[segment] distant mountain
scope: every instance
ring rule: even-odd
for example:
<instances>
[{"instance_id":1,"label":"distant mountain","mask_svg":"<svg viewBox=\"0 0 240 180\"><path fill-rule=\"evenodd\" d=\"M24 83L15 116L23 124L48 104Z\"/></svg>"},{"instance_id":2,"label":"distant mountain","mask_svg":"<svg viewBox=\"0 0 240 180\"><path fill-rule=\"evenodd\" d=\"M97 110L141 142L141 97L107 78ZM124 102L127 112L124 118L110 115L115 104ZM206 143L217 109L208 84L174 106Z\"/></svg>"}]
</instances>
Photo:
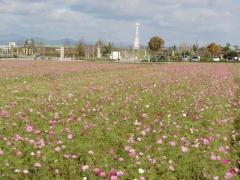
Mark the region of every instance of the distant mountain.
<instances>
[{"instance_id":1,"label":"distant mountain","mask_svg":"<svg viewBox=\"0 0 240 180\"><path fill-rule=\"evenodd\" d=\"M8 44L8 43L13 41L18 43L22 41L23 37L20 37L14 34L11 34L2 36L0 34L0 44Z\"/></svg>"},{"instance_id":2,"label":"distant mountain","mask_svg":"<svg viewBox=\"0 0 240 180\"><path fill-rule=\"evenodd\" d=\"M8 45L9 42L15 42L19 45L24 44L25 41L30 38L34 39L35 43L38 44L54 46L64 46L62 45L70 46L74 46L80 41L69 38L60 39L50 40L45 38L39 37L24 36L20 36L16 34L7 34L9 35L0 36L0 45ZM134 45L123 42L117 42L113 43L115 47L124 48L129 49L127 48L132 48L132 46ZM97 42L93 40L86 40L85 43L89 45L93 45ZM107 41L106 42L107 44Z\"/></svg>"},{"instance_id":3,"label":"distant mountain","mask_svg":"<svg viewBox=\"0 0 240 180\"><path fill-rule=\"evenodd\" d=\"M39 43L46 45L55 45L59 46L66 45L70 46L78 44L77 43L77 41L72 39L67 38L63 39L52 40L48 40L44 38L40 37L35 37L19 36L15 34L10 34L8 35L0 36L0 44L4 44L6 45L10 42L16 42L18 44L24 44L25 41L30 38L34 39L34 40L36 44L41 44Z\"/></svg>"}]
</instances>

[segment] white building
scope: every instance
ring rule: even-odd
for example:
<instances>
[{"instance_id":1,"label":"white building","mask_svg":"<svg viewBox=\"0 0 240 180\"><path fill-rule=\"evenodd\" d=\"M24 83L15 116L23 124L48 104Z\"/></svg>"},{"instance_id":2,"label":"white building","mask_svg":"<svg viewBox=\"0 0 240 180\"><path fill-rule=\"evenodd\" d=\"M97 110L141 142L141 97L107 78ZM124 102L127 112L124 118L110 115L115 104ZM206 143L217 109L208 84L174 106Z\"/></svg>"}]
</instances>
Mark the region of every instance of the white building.
<instances>
[{"instance_id":1,"label":"white building","mask_svg":"<svg viewBox=\"0 0 240 180\"><path fill-rule=\"evenodd\" d=\"M13 53L13 49L18 47L16 43L17 42L9 42L8 45L0 45L0 55L5 55L12 54Z\"/></svg>"},{"instance_id":2,"label":"white building","mask_svg":"<svg viewBox=\"0 0 240 180\"><path fill-rule=\"evenodd\" d=\"M110 57L111 60L121 60L121 53L118 51L112 51Z\"/></svg>"},{"instance_id":3,"label":"white building","mask_svg":"<svg viewBox=\"0 0 240 180\"><path fill-rule=\"evenodd\" d=\"M8 45L9 49L16 48L17 47L16 42L9 42L9 47Z\"/></svg>"}]
</instances>

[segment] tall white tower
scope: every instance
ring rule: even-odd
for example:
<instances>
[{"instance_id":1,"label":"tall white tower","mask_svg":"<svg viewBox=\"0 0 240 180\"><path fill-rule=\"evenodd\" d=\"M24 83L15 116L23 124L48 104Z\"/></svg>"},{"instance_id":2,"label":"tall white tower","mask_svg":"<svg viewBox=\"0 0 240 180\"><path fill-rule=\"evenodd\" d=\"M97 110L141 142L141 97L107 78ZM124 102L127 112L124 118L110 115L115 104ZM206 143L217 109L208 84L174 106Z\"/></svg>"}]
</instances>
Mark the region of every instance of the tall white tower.
<instances>
[{"instance_id":1,"label":"tall white tower","mask_svg":"<svg viewBox=\"0 0 240 180\"><path fill-rule=\"evenodd\" d=\"M64 60L64 47L61 47L60 50L60 60Z\"/></svg>"},{"instance_id":2,"label":"tall white tower","mask_svg":"<svg viewBox=\"0 0 240 180\"><path fill-rule=\"evenodd\" d=\"M136 30L134 44L133 48L134 50L138 50L140 48L139 35L139 31L140 23L136 23Z\"/></svg>"}]
</instances>

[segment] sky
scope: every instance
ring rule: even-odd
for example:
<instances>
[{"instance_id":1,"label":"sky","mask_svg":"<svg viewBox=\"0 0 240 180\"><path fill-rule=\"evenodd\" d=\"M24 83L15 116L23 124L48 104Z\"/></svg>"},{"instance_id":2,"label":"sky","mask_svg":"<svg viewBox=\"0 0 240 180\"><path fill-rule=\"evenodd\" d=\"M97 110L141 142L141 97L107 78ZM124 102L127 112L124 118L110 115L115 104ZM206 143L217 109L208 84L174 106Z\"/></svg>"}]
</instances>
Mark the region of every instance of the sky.
<instances>
[{"instance_id":1,"label":"sky","mask_svg":"<svg viewBox=\"0 0 240 180\"><path fill-rule=\"evenodd\" d=\"M39 37L50 40L63 39L68 38L76 40L84 39L85 41L94 42L100 39L106 41L110 41L116 44L133 44L135 31L135 22L141 23L140 32L140 44L146 45L150 38L157 35L163 38L167 45L180 44L186 42L190 43L207 44L212 42L216 42L221 44L230 43L236 45L240 45L240 0L0 0L0 45L1 43L1 38L8 37Z\"/></svg>"}]
</instances>

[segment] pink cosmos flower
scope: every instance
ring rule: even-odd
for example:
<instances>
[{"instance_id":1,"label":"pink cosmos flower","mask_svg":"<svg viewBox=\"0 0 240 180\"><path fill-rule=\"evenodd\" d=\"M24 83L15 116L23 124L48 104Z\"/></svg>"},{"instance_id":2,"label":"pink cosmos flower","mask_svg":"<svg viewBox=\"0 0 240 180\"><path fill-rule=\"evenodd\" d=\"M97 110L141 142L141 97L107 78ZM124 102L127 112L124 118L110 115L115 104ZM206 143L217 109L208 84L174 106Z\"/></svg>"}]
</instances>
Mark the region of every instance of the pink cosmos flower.
<instances>
[{"instance_id":1,"label":"pink cosmos flower","mask_svg":"<svg viewBox=\"0 0 240 180\"><path fill-rule=\"evenodd\" d=\"M22 152L21 151L17 151L16 150L15 155L18 157L22 156Z\"/></svg>"},{"instance_id":2,"label":"pink cosmos flower","mask_svg":"<svg viewBox=\"0 0 240 180\"><path fill-rule=\"evenodd\" d=\"M170 165L168 169L172 171L176 171L175 170L174 166Z\"/></svg>"},{"instance_id":3,"label":"pink cosmos flower","mask_svg":"<svg viewBox=\"0 0 240 180\"><path fill-rule=\"evenodd\" d=\"M39 130L34 130L34 134L39 135L41 134L41 131Z\"/></svg>"},{"instance_id":4,"label":"pink cosmos flower","mask_svg":"<svg viewBox=\"0 0 240 180\"><path fill-rule=\"evenodd\" d=\"M187 152L190 150L186 147L182 146L181 147L182 152L186 153Z\"/></svg>"},{"instance_id":5,"label":"pink cosmos flower","mask_svg":"<svg viewBox=\"0 0 240 180\"><path fill-rule=\"evenodd\" d=\"M229 170L225 175L225 179L232 179L239 171L239 169L237 168L233 168Z\"/></svg>"},{"instance_id":6,"label":"pink cosmos flower","mask_svg":"<svg viewBox=\"0 0 240 180\"><path fill-rule=\"evenodd\" d=\"M102 173L102 169L98 168L94 168L93 171L95 175L99 175L100 173L101 171Z\"/></svg>"},{"instance_id":7,"label":"pink cosmos flower","mask_svg":"<svg viewBox=\"0 0 240 180\"><path fill-rule=\"evenodd\" d=\"M55 120L50 120L49 122L49 126L55 126L57 123L57 121Z\"/></svg>"},{"instance_id":8,"label":"pink cosmos flower","mask_svg":"<svg viewBox=\"0 0 240 180\"><path fill-rule=\"evenodd\" d=\"M219 176L216 176L212 179L216 180L220 180Z\"/></svg>"},{"instance_id":9,"label":"pink cosmos flower","mask_svg":"<svg viewBox=\"0 0 240 180\"><path fill-rule=\"evenodd\" d=\"M66 129L65 127L63 131L67 133L71 133L71 132L70 128L66 127Z\"/></svg>"},{"instance_id":10,"label":"pink cosmos flower","mask_svg":"<svg viewBox=\"0 0 240 180\"><path fill-rule=\"evenodd\" d=\"M68 134L68 138L69 140L73 139L73 135L72 134Z\"/></svg>"},{"instance_id":11,"label":"pink cosmos flower","mask_svg":"<svg viewBox=\"0 0 240 180\"><path fill-rule=\"evenodd\" d=\"M41 157L41 151L37 151L36 153L36 157L39 158Z\"/></svg>"},{"instance_id":12,"label":"pink cosmos flower","mask_svg":"<svg viewBox=\"0 0 240 180\"><path fill-rule=\"evenodd\" d=\"M208 145L210 143L208 139L204 138L203 140L203 144L206 145Z\"/></svg>"},{"instance_id":13,"label":"pink cosmos flower","mask_svg":"<svg viewBox=\"0 0 240 180\"><path fill-rule=\"evenodd\" d=\"M228 165L230 162L230 160L224 159L223 162L223 164Z\"/></svg>"},{"instance_id":14,"label":"pink cosmos flower","mask_svg":"<svg viewBox=\"0 0 240 180\"><path fill-rule=\"evenodd\" d=\"M108 179L111 180L118 180L117 173L114 169L112 170L111 171L108 175Z\"/></svg>"},{"instance_id":15,"label":"pink cosmos flower","mask_svg":"<svg viewBox=\"0 0 240 180\"><path fill-rule=\"evenodd\" d=\"M135 151L132 151L128 153L129 157L134 158L136 158L137 155Z\"/></svg>"},{"instance_id":16,"label":"pink cosmos flower","mask_svg":"<svg viewBox=\"0 0 240 180\"><path fill-rule=\"evenodd\" d=\"M226 151L225 147L219 147L218 151L223 153L227 152Z\"/></svg>"},{"instance_id":17,"label":"pink cosmos flower","mask_svg":"<svg viewBox=\"0 0 240 180\"><path fill-rule=\"evenodd\" d=\"M118 177L119 176L120 177L124 175L125 174L121 171L117 171L116 173Z\"/></svg>"},{"instance_id":18,"label":"pink cosmos flower","mask_svg":"<svg viewBox=\"0 0 240 180\"><path fill-rule=\"evenodd\" d=\"M228 179L226 180L231 179L234 177L234 174L230 172L227 172L224 177L226 178L224 179Z\"/></svg>"},{"instance_id":19,"label":"pink cosmos flower","mask_svg":"<svg viewBox=\"0 0 240 180\"><path fill-rule=\"evenodd\" d=\"M64 157L68 159L72 158L71 157L71 155L69 154L65 154Z\"/></svg>"},{"instance_id":20,"label":"pink cosmos flower","mask_svg":"<svg viewBox=\"0 0 240 180\"><path fill-rule=\"evenodd\" d=\"M144 114L143 112L142 117L146 119L148 118L148 115L145 113Z\"/></svg>"},{"instance_id":21,"label":"pink cosmos flower","mask_svg":"<svg viewBox=\"0 0 240 180\"><path fill-rule=\"evenodd\" d=\"M56 152L60 152L61 150L61 149L58 145L55 149Z\"/></svg>"},{"instance_id":22,"label":"pink cosmos flower","mask_svg":"<svg viewBox=\"0 0 240 180\"><path fill-rule=\"evenodd\" d=\"M157 142L157 144L160 144L158 145L163 144L163 140L161 139L160 138Z\"/></svg>"},{"instance_id":23,"label":"pink cosmos flower","mask_svg":"<svg viewBox=\"0 0 240 180\"><path fill-rule=\"evenodd\" d=\"M87 130L93 128L93 125L91 123L87 123L86 125L85 123L84 129Z\"/></svg>"},{"instance_id":24,"label":"pink cosmos flower","mask_svg":"<svg viewBox=\"0 0 240 180\"><path fill-rule=\"evenodd\" d=\"M223 137L223 140L226 141L229 139L227 137Z\"/></svg>"},{"instance_id":25,"label":"pink cosmos flower","mask_svg":"<svg viewBox=\"0 0 240 180\"><path fill-rule=\"evenodd\" d=\"M118 176L112 176L108 179L111 180L118 180Z\"/></svg>"},{"instance_id":26,"label":"pink cosmos flower","mask_svg":"<svg viewBox=\"0 0 240 180\"><path fill-rule=\"evenodd\" d=\"M0 118L7 118L9 115L10 114L6 111L0 111Z\"/></svg>"},{"instance_id":27,"label":"pink cosmos flower","mask_svg":"<svg viewBox=\"0 0 240 180\"><path fill-rule=\"evenodd\" d=\"M89 169L89 166L87 165L83 165L82 167L82 171L85 172Z\"/></svg>"},{"instance_id":28,"label":"pink cosmos flower","mask_svg":"<svg viewBox=\"0 0 240 180\"><path fill-rule=\"evenodd\" d=\"M64 143L60 140L57 140L56 143L58 145L62 145Z\"/></svg>"},{"instance_id":29,"label":"pink cosmos flower","mask_svg":"<svg viewBox=\"0 0 240 180\"><path fill-rule=\"evenodd\" d=\"M14 136L14 141L22 141L24 139L19 135L18 134Z\"/></svg>"},{"instance_id":30,"label":"pink cosmos flower","mask_svg":"<svg viewBox=\"0 0 240 180\"><path fill-rule=\"evenodd\" d=\"M105 177L106 175L104 171L100 168L94 168L93 173L94 171L95 176Z\"/></svg>"},{"instance_id":31,"label":"pink cosmos flower","mask_svg":"<svg viewBox=\"0 0 240 180\"><path fill-rule=\"evenodd\" d=\"M27 131L25 132L32 132L33 130L33 125L27 125L25 130Z\"/></svg>"},{"instance_id":32,"label":"pink cosmos flower","mask_svg":"<svg viewBox=\"0 0 240 180\"><path fill-rule=\"evenodd\" d=\"M102 172L98 175L101 177L106 177L106 173L104 172Z\"/></svg>"},{"instance_id":33,"label":"pink cosmos flower","mask_svg":"<svg viewBox=\"0 0 240 180\"><path fill-rule=\"evenodd\" d=\"M210 158L212 161L216 161L217 160L217 156L212 154Z\"/></svg>"},{"instance_id":34,"label":"pink cosmos flower","mask_svg":"<svg viewBox=\"0 0 240 180\"><path fill-rule=\"evenodd\" d=\"M239 169L237 168L232 168L228 171L234 174L237 174L239 171Z\"/></svg>"},{"instance_id":35,"label":"pink cosmos flower","mask_svg":"<svg viewBox=\"0 0 240 180\"><path fill-rule=\"evenodd\" d=\"M125 146L124 149L126 151L128 151L132 148L129 146Z\"/></svg>"},{"instance_id":36,"label":"pink cosmos flower","mask_svg":"<svg viewBox=\"0 0 240 180\"><path fill-rule=\"evenodd\" d=\"M146 131L143 130L141 133L141 135L145 136L146 135Z\"/></svg>"},{"instance_id":37,"label":"pink cosmos flower","mask_svg":"<svg viewBox=\"0 0 240 180\"><path fill-rule=\"evenodd\" d=\"M175 147L176 146L176 142L175 141L171 141L170 144L171 147Z\"/></svg>"}]
</instances>

